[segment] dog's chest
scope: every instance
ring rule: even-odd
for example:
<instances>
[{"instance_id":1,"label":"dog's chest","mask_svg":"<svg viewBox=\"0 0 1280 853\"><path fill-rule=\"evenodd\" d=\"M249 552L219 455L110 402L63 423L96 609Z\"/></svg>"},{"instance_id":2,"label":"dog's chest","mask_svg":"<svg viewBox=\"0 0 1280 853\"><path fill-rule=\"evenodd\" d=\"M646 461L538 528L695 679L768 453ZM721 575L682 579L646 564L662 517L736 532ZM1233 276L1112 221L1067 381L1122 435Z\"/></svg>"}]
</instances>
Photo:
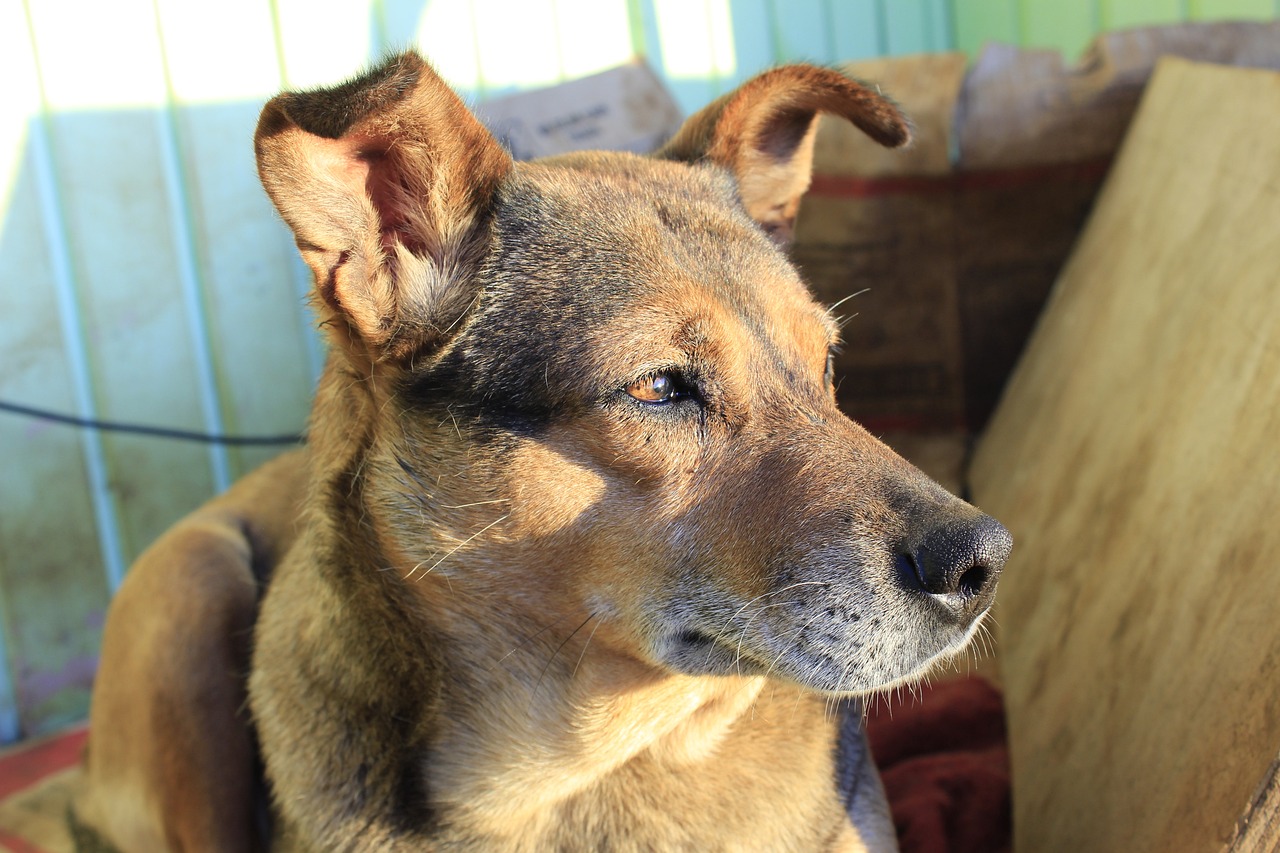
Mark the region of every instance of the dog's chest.
<instances>
[{"instance_id":1,"label":"dog's chest","mask_svg":"<svg viewBox=\"0 0 1280 853\"><path fill-rule=\"evenodd\" d=\"M458 803L441 813L442 846L468 850L795 850L800 851L881 849L878 844L864 845L850 820L849 795L839 781L851 774L840 766L849 751L837 747L837 722L822 707L815 716L802 700L779 708L766 701L739 720L713 753L693 759L655 751L642 753L568 794L564 778L525 778L522 791L512 790L506 811L488 803Z\"/></svg>"},{"instance_id":2,"label":"dog's chest","mask_svg":"<svg viewBox=\"0 0 1280 853\"><path fill-rule=\"evenodd\" d=\"M481 837L468 833L442 839L448 845L475 851L499 849L516 851L579 850L812 850L840 849L831 844L842 832L844 817L832 808L833 798L812 781L772 768L754 767L755 773L713 765L682 773L638 760L623 770L537 814L504 824L501 830Z\"/></svg>"}]
</instances>

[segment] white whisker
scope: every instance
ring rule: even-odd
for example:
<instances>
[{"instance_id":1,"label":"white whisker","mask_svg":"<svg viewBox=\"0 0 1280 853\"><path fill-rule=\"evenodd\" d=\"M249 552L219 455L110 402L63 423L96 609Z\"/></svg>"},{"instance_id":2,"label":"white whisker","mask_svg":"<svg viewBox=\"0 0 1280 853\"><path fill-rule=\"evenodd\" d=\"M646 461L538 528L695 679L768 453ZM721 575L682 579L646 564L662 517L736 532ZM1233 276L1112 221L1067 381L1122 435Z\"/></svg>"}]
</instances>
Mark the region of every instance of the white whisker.
<instances>
[{"instance_id":1,"label":"white whisker","mask_svg":"<svg viewBox=\"0 0 1280 853\"><path fill-rule=\"evenodd\" d=\"M828 307L828 311L834 311L846 302L856 297L870 292L871 288L868 287L849 294Z\"/></svg>"},{"instance_id":2,"label":"white whisker","mask_svg":"<svg viewBox=\"0 0 1280 853\"><path fill-rule=\"evenodd\" d=\"M720 640L732 630L732 623L749 607L756 602L761 600L799 587L816 585L823 586L826 582L814 581L798 582L761 594L745 602L732 616L725 620L724 627L713 637L713 645ZM708 650L706 661L709 661L714 648ZM751 620L749 618L746 624L749 625ZM741 637L738 644L740 651Z\"/></svg>"},{"instance_id":3,"label":"white whisker","mask_svg":"<svg viewBox=\"0 0 1280 853\"><path fill-rule=\"evenodd\" d=\"M441 565L444 561L488 530L509 517L509 514L504 514L478 531L467 539L457 545L441 557L424 572L419 579L429 574ZM424 560L416 566L405 576L405 580L410 580L426 561Z\"/></svg>"}]
</instances>

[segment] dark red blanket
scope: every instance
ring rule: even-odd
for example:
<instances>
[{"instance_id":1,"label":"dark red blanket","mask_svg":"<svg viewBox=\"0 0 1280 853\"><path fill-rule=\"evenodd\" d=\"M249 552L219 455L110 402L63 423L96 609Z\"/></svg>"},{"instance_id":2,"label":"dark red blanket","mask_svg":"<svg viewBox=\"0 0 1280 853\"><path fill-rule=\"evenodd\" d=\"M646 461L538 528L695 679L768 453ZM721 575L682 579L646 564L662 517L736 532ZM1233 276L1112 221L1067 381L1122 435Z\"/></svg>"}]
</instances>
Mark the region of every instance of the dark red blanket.
<instances>
[{"instance_id":1,"label":"dark red blanket","mask_svg":"<svg viewBox=\"0 0 1280 853\"><path fill-rule=\"evenodd\" d=\"M891 700L877 700L869 709L868 734L889 800L903 853L1007 853L1011 847L1011 810L1010 777L1001 694L986 681L975 677L944 682Z\"/></svg>"}]
</instances>

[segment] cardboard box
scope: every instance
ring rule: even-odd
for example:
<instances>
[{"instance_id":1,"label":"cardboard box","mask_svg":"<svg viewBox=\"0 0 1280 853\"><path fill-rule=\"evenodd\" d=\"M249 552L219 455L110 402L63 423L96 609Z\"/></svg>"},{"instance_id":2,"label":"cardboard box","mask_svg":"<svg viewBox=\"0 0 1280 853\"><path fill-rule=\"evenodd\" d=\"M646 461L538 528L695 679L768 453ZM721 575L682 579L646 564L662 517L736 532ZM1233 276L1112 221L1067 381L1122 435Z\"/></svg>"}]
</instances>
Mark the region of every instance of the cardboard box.
<instances>
[{"instance_id":1,"label":"cardboard box","mask_svg":"<svg viewBox=\"0 0 1280 853\"><path fill-rule=\"evenodd\" d=\"M665 86L641 59L625 65L552 87L524 92L481 103L474 112L518 159L528 159L587 149L630 151L643 154L655 149L675 133L683 119L681 112Z\"/></svg>"},{"instance_id":2,"label":"cardboard box","mask_svg":"<svg viewBox=\"0 0 1280 853\"><path fill-rule=\"evenodd\" d=\"M1138 29L1100 37L1077 66L1065 67L1058 53L991 46L966 73L962 54L909 56L852 63L845 67L852 76L878 84L898 100L917 125L916 143L905 152L885 152L842 121L823 122L816 147L814 183L801 211L793 255L819 297L833 303L862 291L842 306L847 344L839 363L841 400L850 413L875 429L980 429L990 414L1085 219L1157 57L1167 55L1258 67L1280 67L1280 23L1225 23Z\"/></svg>"},{"instance_id":3,"label":"cardboard box","mask_svg":"<svg viewBox=\"0 0 1280 853\"><path fill-rule=\"evenodd\" d=\"M1280 217L1280 73L1163 59L1093 212L975 457L970 477L975 502L1009 526L1016 544L1000 584L996 613L1012 766L1015 851L1280 850L1280 634L1275 627L1280 584L1275 555L1280 549L1280 346L1280 247L1275 236Z\"/></svg>"},{"instance_id":4,"label":"cardboard box","mask_svg":"<svg viewBox=\"0 0 1280 853\"><path fill-rule=\"evenodd\" d=\"M963 420L962 376L955 266L955 211L950 199L952 121L968 61L962 53L948 53L854 63L845 69L853 76L877 84L899 102L915 124L915 142L905 151L886 151L846 122L831 120L821 124L815 148L815 178L800 213L792 256L819 298L839 305L845 343L837 365L841 400L853 415L875 429L958 426Z\"/></svg>"}]
</instances>

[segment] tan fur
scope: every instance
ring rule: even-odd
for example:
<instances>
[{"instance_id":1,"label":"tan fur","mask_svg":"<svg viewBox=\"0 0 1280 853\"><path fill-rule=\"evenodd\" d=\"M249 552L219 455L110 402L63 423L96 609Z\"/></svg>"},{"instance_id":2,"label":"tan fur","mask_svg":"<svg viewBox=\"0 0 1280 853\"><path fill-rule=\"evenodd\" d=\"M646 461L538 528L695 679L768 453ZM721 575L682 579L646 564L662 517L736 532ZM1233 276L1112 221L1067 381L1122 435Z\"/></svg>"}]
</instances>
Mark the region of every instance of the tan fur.
<instances>
[{"instance_id":1,"label":"tan fur","mask_svg":"<svg viewBox=\"0 0 1280 853\"><path fill-rule=\"evenodd\" d=\"M809 186L818 113L826 112L849 120L881 144L898 147L910 142L910 125L883 96L831 69L801 66L787 66L763 73L694 115L658 155L691 162L704 157L724 167L735 175L746 210L778 243L790 244L801 197Z\"/></svg>"},{"instance_id":2,"label":"tan fur","mask_svg":"<svg viewBox=\"0 0 1280 853\"><path fill-rule=\"evenodd\" d=\"M699 115L655 158L593 152L515 164L419 58L409 53L339 88L280 96L265 107L256 142L262 179L311 266L334 346L313 407L297 537L279 558L256 623L249 700L274 803L274 850L893 850L893 832L859 724L857 697L915 677L966 643L988 605L1010 542L1000 526L939 488L837 411L828 364L837 329L773 242L785 242L809 173L815 115L835 111L889 145L905 142L908 127L889 102L833 72L798 65L765 73ZM126 786L85 814L127 849L148 849L156 837L181 850L218 815L245 812L250 775L239 752L194 804L166 805L155 772L167 759L104 758L120 725L131 743L145 736L125 721L127 682L144 674L118 662L133 649L113 640L106 654L121 674L100 687L90 768ZM233 536L228 542L178 539L160 599L176 596L193 564L213 560L238 595L211 602L235 628L201 628L215 646L254 618L245 567L260 554ZM189 681L217 701L192 717L239 751L249 732L232 712L244 685L217 676L240 651L207 662L178 656L155 665L164 680ZM161 754L191 747L189 730L156 730ZM658 377L676 394L656 403L628 392ZM264 518L289 509L278 491L261 495ZM107 801L140 815L128 827L106 815ZM244 834L208 849L250 849ZM198 748L187 773L213 766Z\"/></svg>"},{"instance_id":3,"label":"tan fur","mask_svg":"<svg viewBox=\"0 0 1280 853\"><path fill-rule=\"evenodd\" d=\"M254 746L247 723L245 683L260 586L274 564L292 543L306 478L304 453L293 451L267 464L173 527L137 560L113 601L106 624L91 716L91 736L86 769L89 795L77 805L78 814L124 850L262 850L254 797Z\"/></svg>"}]
</instances>

